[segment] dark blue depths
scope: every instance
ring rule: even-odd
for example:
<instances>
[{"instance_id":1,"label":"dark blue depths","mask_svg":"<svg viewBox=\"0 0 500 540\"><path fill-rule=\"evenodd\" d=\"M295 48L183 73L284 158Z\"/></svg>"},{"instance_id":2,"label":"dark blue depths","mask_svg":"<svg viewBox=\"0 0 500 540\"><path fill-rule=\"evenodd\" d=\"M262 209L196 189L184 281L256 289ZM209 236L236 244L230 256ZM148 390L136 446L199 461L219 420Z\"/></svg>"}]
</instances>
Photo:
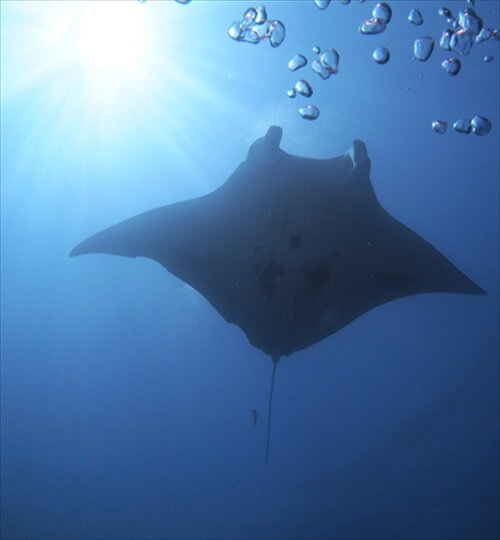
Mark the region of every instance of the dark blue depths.
<instances>
[{"instance_id":1,"label":"dark blue depths","mask_svg":"<svg viewBox=\"0 0 500 540\"><path fill-rule=\"evenodd\" d=\"M67 46L64 58L42 39L66 20L85 19L57 4L2 2L1 229L1 537L9 538L498 538L499 534L499 101L498 40L475 45L455 78L439 67L447 55L437 45L427 62L412 61L413 40L430 34L437 41L446 25L434 2L417 2L425 23L411 26L406 17L416 2L391 2L393 17L384 34L361 36L357 26L368 17L375 2L342 4L336 0L323 12L312 1L266 2L268 14L286 24L286 40L277 48L232 41L225 32L247 5L241 2L147 2L134 19L148 25L155 55L136 58L147 71L87 71ZM339 155L358 137L366 142L372 162L371 178L379 200L388 211L433 244L489 294L485 296L427 294L399 300L370 311L328 339L280 361L277 373L269 464L264 466L266 412L272 363L262 352L250 346L241 330L225 322L202 297L151 260L98 256L69 259L69 250L89 234L144 210L207 193L219 186L245 157L248 146L273 123L284 127L283 148L290 153L321 158ZM334 47L340 54L339 72L323 82L308 66L292 74L286 64L298 52L313 60L312 46ZM455 119L486 116L494 124L488 136L463 135L450 128ZM499 28L499 2L477 0L476 9L488 26ZM303 77L312 85L314 96L289 99L285 92ZM311 103L322 111L317 121L302 120L296 109ZM386 65L377 65L370 56L376 46L388 47L392 56ZM433 120L447 120L448 131L441 136L430 129ZM99 83L111 74L115 87L102 93ZM455 14L468 3L458 1L446 4ZM252 428L254 407L259 418Z\"/></svg>"}]
</instances>

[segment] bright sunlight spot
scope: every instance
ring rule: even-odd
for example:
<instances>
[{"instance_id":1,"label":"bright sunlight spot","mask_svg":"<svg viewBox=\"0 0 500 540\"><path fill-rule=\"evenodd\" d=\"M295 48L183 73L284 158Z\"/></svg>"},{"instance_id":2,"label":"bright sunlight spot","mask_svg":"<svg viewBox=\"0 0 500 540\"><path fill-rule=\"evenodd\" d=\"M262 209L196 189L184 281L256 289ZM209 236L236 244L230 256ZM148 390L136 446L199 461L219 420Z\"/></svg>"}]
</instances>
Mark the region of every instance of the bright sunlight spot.
<instances>
[{"instance_id":1,"label":"bright sunlight spot","mask_svg":"<svg viewBox=\"0 0 500 540\"><path fill-rule=\"evenodd\" d=\"M91 2L78 28L76 38L76 47L82 61L90 72L98 71L97 76L102 75L103 71L112 72L116 75L135 75L139 70L141 62L147 50L148 32L140 10L144 11L144 7L137 2L127 1L129 2Z\"/></svg>"}]
</instances>

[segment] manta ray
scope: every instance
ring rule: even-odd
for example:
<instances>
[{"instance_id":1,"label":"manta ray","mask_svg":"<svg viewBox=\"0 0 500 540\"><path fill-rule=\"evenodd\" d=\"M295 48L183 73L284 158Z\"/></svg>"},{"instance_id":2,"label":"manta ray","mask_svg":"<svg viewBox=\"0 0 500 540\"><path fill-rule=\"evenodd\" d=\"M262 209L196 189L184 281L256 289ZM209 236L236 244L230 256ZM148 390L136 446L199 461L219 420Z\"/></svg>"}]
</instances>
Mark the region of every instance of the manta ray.
<instances>
[{"instance_id":1,"label":"manta ray","mask_svg":"<svg viewBox=\"0 0 500 540\"><path fill-rule=\"evenodd\" d=\"M251 344L273 358L273 368L269 403L266 460L268 455L272 397L277 363L280 358L310 346L338 331L366 312L387 302L415 294L438 292L481 294L486 293L428 242L390 215L378 201L370 177L371 164L365 143L357 139L346 153L330 159L314 159L289 154L280 148L282 129L272 125L265 135L250 146L246 159L218 189L201 197L163 206L138 215L95 234L76 246L69 255L100 253L153 259L204 296L227 322L239 325Z\"/></svg>"}]
</instances>

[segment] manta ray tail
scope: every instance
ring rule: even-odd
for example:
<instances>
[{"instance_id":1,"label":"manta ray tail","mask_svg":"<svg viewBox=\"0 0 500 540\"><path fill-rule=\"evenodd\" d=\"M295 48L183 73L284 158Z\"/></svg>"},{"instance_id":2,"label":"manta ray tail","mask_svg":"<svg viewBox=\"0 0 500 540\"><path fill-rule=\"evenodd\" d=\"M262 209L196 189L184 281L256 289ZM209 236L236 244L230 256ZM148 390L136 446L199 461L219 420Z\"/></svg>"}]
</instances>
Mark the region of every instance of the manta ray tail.
<instances>
[{"instance_id":1,"label":"manta ray tail","mask_svg":"<svg viewBox=\"0 0 500 540\"><path fill-rule=\"evenodd\" d=\"M271 427L272 407L273 393L276 371L279 359L279 356L273 356L273 367L271 384L270 391L268 407L267 431L266 446L265 463L267 466L268 459L270 440Z\"/></svg>"}]
</instances>

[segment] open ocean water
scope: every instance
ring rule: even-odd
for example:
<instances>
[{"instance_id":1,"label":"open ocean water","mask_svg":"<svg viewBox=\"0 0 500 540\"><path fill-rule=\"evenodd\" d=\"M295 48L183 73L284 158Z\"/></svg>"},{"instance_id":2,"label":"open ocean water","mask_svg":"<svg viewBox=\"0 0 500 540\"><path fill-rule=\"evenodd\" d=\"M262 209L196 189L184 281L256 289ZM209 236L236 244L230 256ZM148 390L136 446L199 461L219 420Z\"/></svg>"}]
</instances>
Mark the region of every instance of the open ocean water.
<instances>
[{"instance_id":1,"label":"open ocean water","mask_svg":"<svg viewBox=\"0 0 500 540\"><path fill-rule=\"evenodd\" d=\"M265 22L256 25L250 2L223 0L36 1L1 0L1 539L495 539L500 537L499 408L499 126L499 2L495 0L459 1L389 0L392 16L374 1L267 0ZM379 201L390 214L430 242L488 294L484 296L431 293L405 297L372 309L326 339L280 360L275 383L269 461L264 465L271 358L250 344L240 327L227 323L203 296L150 259L92 255L70 259L73 247L95 232L152 208L204 195L219 187L246 158L249 146L274 124L283 127L282 148L289 153L318 159L342 155L356 138L365 141L372 164L370 176ZM287 96L300 79L309 83L313 96ZM296 54L304 55L308 64L293 72L287 65ZM303 118L298 111L311 104L320 112L316 119ZM366 27L379 33L359 32L375 7L379 19Z\"/></svg>"}]
</instances>

